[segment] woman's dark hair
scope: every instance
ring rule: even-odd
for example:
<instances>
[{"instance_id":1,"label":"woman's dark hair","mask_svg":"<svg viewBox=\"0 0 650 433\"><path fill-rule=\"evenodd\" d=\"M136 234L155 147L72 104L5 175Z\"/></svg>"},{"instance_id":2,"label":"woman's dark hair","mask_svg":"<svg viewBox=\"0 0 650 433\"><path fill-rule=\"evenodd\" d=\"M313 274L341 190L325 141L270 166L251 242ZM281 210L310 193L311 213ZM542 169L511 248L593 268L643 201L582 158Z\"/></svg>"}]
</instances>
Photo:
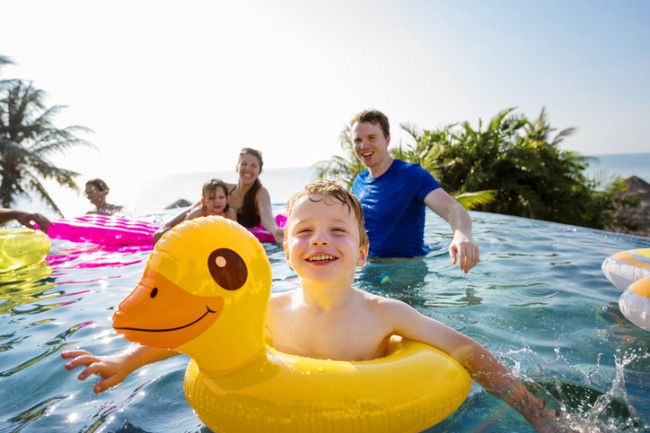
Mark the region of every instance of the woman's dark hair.
<instances>
[{"instance_id":1,"label":"woman's dark hair","mask_svg":"<svg viewBox=\"0 0 650 433\"><path fill-rule=\"evenodd\" d=\"M244 197L243 204L239 212L240 214L249 215L257 215L257 210L255 200L256 195L258 191L262 186L261 182L258 177L253 184ZM245 155L252 155L258 160L260 175L262 172L263 162L262 153L255 149L244 147L239 154L238 165Z\"/></svg>"}]
</instances>

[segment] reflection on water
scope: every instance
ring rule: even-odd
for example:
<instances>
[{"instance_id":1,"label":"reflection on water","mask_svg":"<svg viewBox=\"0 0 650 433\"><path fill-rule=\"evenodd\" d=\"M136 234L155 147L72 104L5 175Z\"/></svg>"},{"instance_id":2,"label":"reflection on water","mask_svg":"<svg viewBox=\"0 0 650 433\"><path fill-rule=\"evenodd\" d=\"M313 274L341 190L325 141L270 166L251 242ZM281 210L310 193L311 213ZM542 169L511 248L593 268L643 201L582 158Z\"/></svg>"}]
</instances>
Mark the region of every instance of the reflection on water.
<instances>
[{"instance_id":1,"label":"reflection on water","mask_svg":"<svg viewBox=\"0 0 650 433\"><path fill-rule=\"evenodd\" d=\"M538 395L544 397L549 406L567 415L580 432L648 432L650 423L650 335L627 321L617 308L620 291L609 283L600 271L602 260L619 250L650 246L650 239L625 236L505 216L476 213L472 217L483 260L466 276L450 263L447 251L450 235L448 226L429 214L426 236L433 252L421 259L374 259L356 273L358 287L403 301L481 342L507 364ZM117 304L137 285L149 253L140 251L101 251L94 247L54 241L48 262L0 275L0 402L0 432L209 432L194 415L184 397L182 385L187 359L184 355L147 367L129 377L122 385L98 396L92 392L93 379L77 382L76 373L66 371L58 354L66 347L82 347L99 354L115 353L128 346L111 328L111 316ZM521 416L499 399L474 385L466 402L454 414L428 432L532 432ZM286 265L281 245L264 245L273 269L274 291L292 290L298 284L294 273Z\"/></svg>"},{"instance_id":2,"label":"reflection on water","mask_svg":"<svg viewBox=\"0 0 650 433\"><path fill-rule=\"evenodd\" d=\"M54 280L49 278L53 270L45 263L43 262L7 272L0 273L0 314L5 314L13 310L15 313L19 313L17 307L27 305L40 299L51 297L56 295L44 295L45 292L55 286Z\"/></svg>"},{"instance_id":3,"label":"reflection on water","mask_svg":"<svg viewBox=\"0 0 650 433\"><path fill-rule=\"evenodd\" d=\"M429 273L426 261L423 257L404 259L376 258L369 259L365 266L358 270L356 277L358 282L356 287L389 297L400 299L416 307L427 302L423 290L426 284L425 279Z\"/></svg>"}]
</instances>

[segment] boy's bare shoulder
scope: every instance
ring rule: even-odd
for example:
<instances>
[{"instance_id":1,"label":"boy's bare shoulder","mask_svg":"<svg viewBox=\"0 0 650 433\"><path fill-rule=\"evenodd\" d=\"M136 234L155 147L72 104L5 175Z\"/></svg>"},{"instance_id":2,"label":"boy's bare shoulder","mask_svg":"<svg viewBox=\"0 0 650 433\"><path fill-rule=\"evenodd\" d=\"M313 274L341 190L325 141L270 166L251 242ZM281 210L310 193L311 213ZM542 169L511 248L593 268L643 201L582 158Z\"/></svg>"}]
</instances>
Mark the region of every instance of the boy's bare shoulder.
<instances>
[{"instance_id":1,"label":"boy's bare shoulder","mask_svg":"<svg viewBox=\"0 0 650 433\"><path fill-rule=\"evenodd\" d=\"M383 309L391 309L408 307L410 308L407 304L402 301L374 294L360 289L356 289L360 294L367 305Z\"/></svg>"},{"instance_id":2,"label":"boy's bare shoulder","mask_svg":"<svg viewBox=\"0 0 650 433\"><path fill-rule=\"evenodd\" d=\"M298 293L296 289L283 292L273 292L269 300L269 305L273 308L277 308L291 303L295 294Z\"/></svg>"},{"instance_id":3,"label":"boy's bare shoulder","mask_svg":"<svg viewBox=\"0 0 650 433\"><path fill-rule=\"evenodd\" d=\"M297 290L291 290L289 291L276 293L272 293L269 301L266 320L267 328L272 329L276 325L286 319L290 314L292 310L293 301L296 291Z\"/></svg>"}]
</instances>

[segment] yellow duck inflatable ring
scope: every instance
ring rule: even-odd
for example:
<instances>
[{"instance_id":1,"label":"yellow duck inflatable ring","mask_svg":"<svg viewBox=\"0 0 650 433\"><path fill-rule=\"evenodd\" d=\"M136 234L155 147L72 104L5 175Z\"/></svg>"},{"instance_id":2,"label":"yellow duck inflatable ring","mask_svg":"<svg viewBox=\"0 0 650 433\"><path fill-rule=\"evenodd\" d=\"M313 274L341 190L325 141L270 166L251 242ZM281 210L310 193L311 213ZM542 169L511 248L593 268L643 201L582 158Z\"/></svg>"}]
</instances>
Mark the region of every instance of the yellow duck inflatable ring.
<instances>
[{"instance_id":1,"label":"yellow duck inflatable ring","mask_svg":"<svg viewBox=\"0 0 650 433\"><path fill-rule=\"evenodd\" d=\"M265 250L256 238L238 223L219 217L204 217L181 223L161 238L150 257L140 283L120 305L113 318L115 329L128 340L146 345L173 349L191 357L184 381L185 395L196 414L213 432L275 432L279 433L306 432L419 432L446 418L464 402L472 383L467 371L451 357L432 347L411 341L394 341L388 356L375 360L356 362L312 359L279 352L266 344L264 323L272 282L270 265Z\"/></svg>"}]
</instances>

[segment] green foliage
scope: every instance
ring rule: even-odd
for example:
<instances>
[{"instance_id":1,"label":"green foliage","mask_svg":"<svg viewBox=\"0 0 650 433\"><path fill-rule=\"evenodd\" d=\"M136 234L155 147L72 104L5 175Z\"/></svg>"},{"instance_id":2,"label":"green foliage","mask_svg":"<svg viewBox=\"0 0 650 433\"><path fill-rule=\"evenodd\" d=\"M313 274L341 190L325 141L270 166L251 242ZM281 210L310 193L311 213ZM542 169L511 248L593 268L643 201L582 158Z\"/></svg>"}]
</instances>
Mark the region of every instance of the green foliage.
<instances>
[{"instance_id":1,"label":"green foliage","mask_svg":"<svg viewBox=\"0 0 650 433\"><path fill-rule=\"evenodd\" d=\"M56 166L47 158L54 154L63 152L75 146L81 145L92 146L90 143L77 137L75 133L89 130L79 126L71 126L61 129L56 128L51 120L63 107L59 106L47 107L44 103L45 93L20 79L0 80L0 206L10 207L18 196L33 193L52 209L61 215L60 211L41 181L52 180L63 186L79 192L75 180L79 174ZM0 66L11 63L7 57L0 56Z\"/></svg>"},{"instance_id":2,"label":"green foliage","mask_svg":"<svg viewBox=\"0 0 650 433\"><path fill-rule=\"evenodd\" d=\"M359 161L354 152L354 146L351 140L350 129L347 125L340 135L341 148L346 156L334 156L329 160L319 162L315 165L317 177L337 180L350 189L357 174L367 168ZM420 147L421 143L416 140L415 146L406 148L399 146L390 149L392 156L409 162L414 162L426 167L434 157L434 153ZM467 209L475 209L478 205L487 204L496 198L496 191L477 191L472 193L462 192L453 192L449 194L455 198ZM401 126L414 137L418 137L414 125L410 131L407 126ZM431 172L437 177L435 171Z\"/></svg>"},{"instance_id":3,"label":"green foliage","mask_svg":"<svg viewBox=\"0 0 650 433\"><path fill-rule=\"evenodd\" d=\"M316 178L325 178L338 181L350 189L356 175L366 168L356 157L354 150L354 146L351 140L350 128L347 125L340 135L340 144L345 156L334 156L329 160L319 162L315 164Z\"/></svg>"},{"instance_id":4,"label":"green foliage","mask_svg":"<svg viewBox=\"0 0 650 433\"><path fill-rule=\"evenodd\" d=\"M401 128L413 138L413 143L392 148L391 155L409 162L417 163L433 174L448 191L467 208L597 228L606 228L615 223L616 187L611 187L602 192L597 189L598 182L585 176L584 171L589 165L589 158L574 152L559 149L559 144L576 131L571 127L557 132L548 122L545 109L532 121L508 108L498 113L486 125L480 118L476 130L467 121L450 124L434 130L419 131L414 125L402 124ZM350 184L360 170L349 139L344 148L347 157L336 157L336 168L346 167L336 172L326 165L321 165L321 172L335 177L343 171Z\"/></svg>"}]
</instances>

